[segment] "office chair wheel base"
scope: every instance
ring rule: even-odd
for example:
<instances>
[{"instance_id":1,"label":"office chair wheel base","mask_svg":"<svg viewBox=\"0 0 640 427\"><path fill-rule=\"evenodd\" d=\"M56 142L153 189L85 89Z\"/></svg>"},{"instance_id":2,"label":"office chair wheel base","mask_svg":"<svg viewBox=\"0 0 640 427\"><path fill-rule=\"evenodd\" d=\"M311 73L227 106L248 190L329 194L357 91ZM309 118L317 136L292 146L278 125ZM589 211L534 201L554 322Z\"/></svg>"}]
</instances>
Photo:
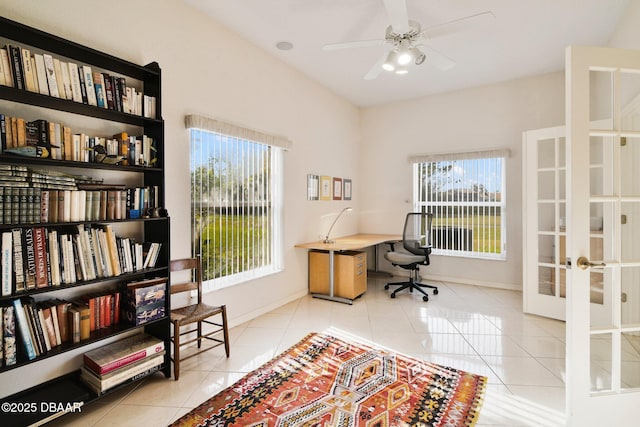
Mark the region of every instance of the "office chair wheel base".
<instances>
[{"instance_id":1,"label":"office chair wheel base","mask_svg":"<svg viewBox=\"0 0 640 427\"><path fill-rule=\"evenodd\" d=\"M387 290L389 289L389 285L388 284L384 286L384 289Z\"/></svg>"},{"instance_id":2,"label":"office chair wheel base","mask_svg":"<svg viewBox=\"0 0 640 427\"><path fill-rule=\"evenodd\" d=\"M434 295L438 295L438 289L434 289L433 292Z\"/></svg>"},{"instance_id":3,"label":"office chair wheel base","mask_svg":"<svg viewBox=\"0 0 640 427\"><path fill-rule=\"evenodd\" d=\"M390 294L390 296L393 300L396 296L395 293L391 293L393 294Z\"/></svg>"},{"instance_id":4,"label":"office chair wheel base","mask_svg":"<svg viewBox=\"0 0 640 427\"><path fill-rule=\"evenodd\" d=\"M428 297L429 296L423 296L422 298L424 302L427 302L429 300Z\"/></svg>"}]
</instances>

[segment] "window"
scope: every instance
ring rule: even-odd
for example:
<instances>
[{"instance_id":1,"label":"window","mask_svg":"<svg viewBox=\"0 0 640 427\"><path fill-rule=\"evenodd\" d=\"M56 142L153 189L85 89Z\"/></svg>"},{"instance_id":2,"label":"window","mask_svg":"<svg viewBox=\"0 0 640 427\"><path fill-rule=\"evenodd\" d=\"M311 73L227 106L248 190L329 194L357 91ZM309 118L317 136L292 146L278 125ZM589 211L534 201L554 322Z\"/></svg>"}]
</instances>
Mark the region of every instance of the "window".
<instances>
[{"instance_id":1,"label":"window","mask_svg":"<svg viewBox=\"0 0 640 427\"><path fill-rule=\"evenodd\" d=\"M434 215L432 226L432 242L434 254L496 259L506 259L505 182L505 172L504 161L508 154L507 150L491 150L493 151L424 156L415 156L410 159L414 165L414 205L417 210L430 212Z\"/></svg>"},{"instance_id":2,"label":"window","mask_svg":"<svg viewBox=\"0 0 640 427\"><path fill-rule=\"evenodd\" d=\"M191 213L193 254L201 254L205 286L207 290L225 287L282 270L282 187L283 152L288 144L288 140L263 134L199 116L187 116L187 126L190 132Z\"/></svg>"}]
</instances>

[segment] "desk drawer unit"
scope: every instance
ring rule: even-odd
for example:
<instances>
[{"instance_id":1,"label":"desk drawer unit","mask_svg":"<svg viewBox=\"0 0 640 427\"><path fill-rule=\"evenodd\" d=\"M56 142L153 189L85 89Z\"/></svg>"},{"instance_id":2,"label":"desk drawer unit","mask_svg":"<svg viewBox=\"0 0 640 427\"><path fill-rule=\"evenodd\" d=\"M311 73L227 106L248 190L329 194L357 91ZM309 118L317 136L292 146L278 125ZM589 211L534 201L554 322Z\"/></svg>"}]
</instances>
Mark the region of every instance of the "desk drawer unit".
<instances>
[{"instance_id":1,"label":"desk drawer unit","mask_svg":"<svg viewBox=\"0 0 640 427\"><path fill-rule=\"evenodd\" d=\"M364 293L367 288L367 276L366 253L358 251L343 251L334 253L334 296L337 296L350 299L354 299ZM309 250L309 289L311 293L329 294L329 255L328 251L313 250Z\"/></svg>"}]
</instances>

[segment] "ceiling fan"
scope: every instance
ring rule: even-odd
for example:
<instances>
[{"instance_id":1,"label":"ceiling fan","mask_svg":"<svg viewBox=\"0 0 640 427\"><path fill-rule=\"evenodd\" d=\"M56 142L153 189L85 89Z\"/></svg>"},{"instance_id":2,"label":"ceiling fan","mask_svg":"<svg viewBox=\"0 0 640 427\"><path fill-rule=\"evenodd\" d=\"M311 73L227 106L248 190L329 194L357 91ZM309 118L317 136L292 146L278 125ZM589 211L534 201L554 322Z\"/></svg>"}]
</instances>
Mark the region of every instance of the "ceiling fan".
<instances>
[{"instance_id":1,"label":"ceiling fan","mask_svg":"<svg viewBox=\"0 0 640 427\"><path fill-rule=\"evenodd\" d=\"M454 33L485 22L494 18L493 12L488 11L468 16L424 29L417 21L409 20L406 5L406 0L383 0L384 5L391 23L386 29L384 39L364 40L323 45L323 50L328 51L360 47L389 45L391 49L383 54L370 70L365 74L364 79L369 80L375 79L383 70L401 75L408 73L408 66L412 64L419 65L427 61L441 70L448 70L454 66L455 62L445 55L426 44L429 39Z\"/></svg>"}]
</instances>

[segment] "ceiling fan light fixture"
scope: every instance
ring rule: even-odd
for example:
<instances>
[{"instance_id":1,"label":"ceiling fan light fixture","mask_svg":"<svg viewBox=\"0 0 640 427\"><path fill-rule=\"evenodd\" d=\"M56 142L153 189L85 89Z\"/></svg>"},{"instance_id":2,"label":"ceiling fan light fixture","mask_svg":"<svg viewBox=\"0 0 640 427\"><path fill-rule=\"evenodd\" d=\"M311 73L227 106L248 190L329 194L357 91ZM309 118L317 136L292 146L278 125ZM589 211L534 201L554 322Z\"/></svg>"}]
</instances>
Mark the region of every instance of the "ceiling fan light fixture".
<instances>
[{"instance_id":1,"label":"ceiling fan light fixture","mask_svg":"<svg viewBox=\"0 0 640 427\"><path fill-rule=\"evenodd\" d=\"M403 66L400 66L395 69L395 73L398 75L404 75L408 74L408 68L407 68Z\"/></svg>"},{"instance_id":2,"label":"ceiling fan light fixture","mask_svg":"<svg viewBox=\"0 0 640 427\"><path fill-rule=\"evenodd\" d=\"M393 50L389 52L385 61L382 65L382 68L387 71L394 71L396 67L395 65L397 62L397 55L395 51L396 50Z\"/></svg>"},{"instance_id":3,"label":"ceiling fan light fixture","mask_svg":"<svg viewBox=\"0 0 640 427\"><path fill-rule=\"evenodd\" d=\"M411 51L405 48L401 48L398 53L397 58L397 63L400 65L405 65L409 64L412 60L413 59Z\"/></svg>"},{"instance_id":4,"label":"ceiling fan light fixture","mask_svg":"<svg viewBox=\"0 0 640 427\"><path fill-rule=\"evenodd\" d=\"M421 51L418 48L414 47L415 48L411 48L411 52L414 59L415 57L415 63L416 65L420 65L425 61L426 57L426 55Z\"/></svg>"}]
</instances>

